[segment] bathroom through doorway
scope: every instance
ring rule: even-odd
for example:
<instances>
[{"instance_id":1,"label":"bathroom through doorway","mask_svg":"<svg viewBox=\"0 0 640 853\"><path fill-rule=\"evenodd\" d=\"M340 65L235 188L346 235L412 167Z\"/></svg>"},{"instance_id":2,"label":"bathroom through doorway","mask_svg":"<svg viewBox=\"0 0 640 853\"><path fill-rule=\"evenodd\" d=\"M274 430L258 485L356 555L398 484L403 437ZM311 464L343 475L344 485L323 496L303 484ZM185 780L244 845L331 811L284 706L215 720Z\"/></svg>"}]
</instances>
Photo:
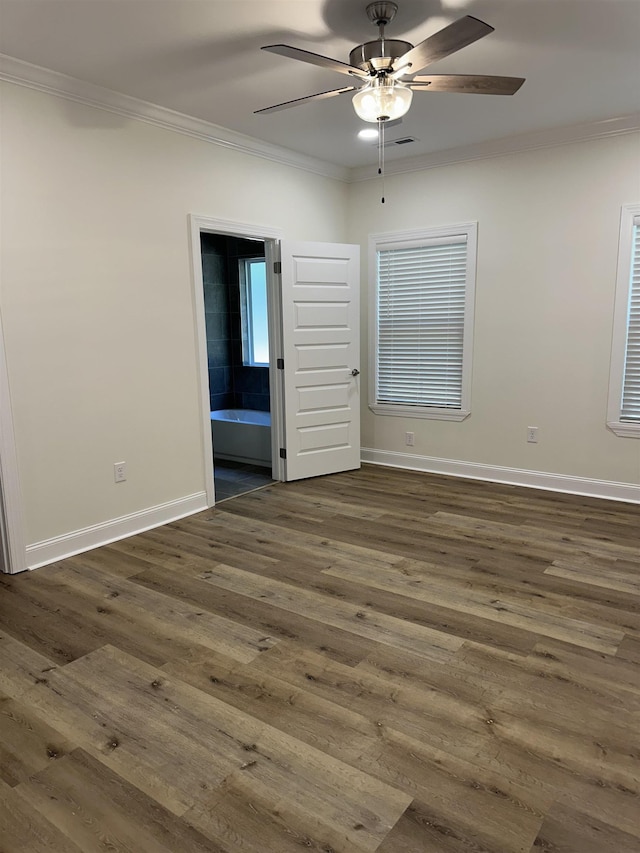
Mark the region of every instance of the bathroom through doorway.
<instances>
[{"instance_id":1,"label":"bathroom through doorway","mask_svg":"<svg viewBox=\"0 0 640 853\"><path fill-rule=\"evenodd\" d=\"M216 503L272 483L271 414L269 335L265 241L232 235L202 232L200 236L206 331L210 414Z\"/></svg>"}]
</instances>

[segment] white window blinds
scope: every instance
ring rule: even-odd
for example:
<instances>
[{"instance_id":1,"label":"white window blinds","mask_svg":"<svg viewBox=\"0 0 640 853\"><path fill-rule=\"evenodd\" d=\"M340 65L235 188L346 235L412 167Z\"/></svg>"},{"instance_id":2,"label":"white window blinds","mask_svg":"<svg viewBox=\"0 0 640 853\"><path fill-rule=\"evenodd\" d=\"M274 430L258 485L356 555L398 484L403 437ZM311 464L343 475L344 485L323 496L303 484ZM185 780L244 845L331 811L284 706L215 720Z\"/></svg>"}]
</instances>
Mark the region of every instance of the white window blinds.
<instances>
[{"instance_id":1,"label":"white window blinds","mask_svg":"<svg viewBox=\"0 0 640 853\"><path fill-rule=\"evenodd\" d=\"M398 405L460 409L462 405L463 353L467 274L467 236L463 234L429 239L418 245L407 243L378 251L377 403Z\"/></svg>"},{"instance_id":2,"label":"white window blinds","mask_svg":"<svg viewBox=\"0 0 640 853\"><path fill-rule=\"evenodd\" d=\"M632 248L629 300L628 325L624 371L621 416L622 421L640 422L640 215L636 215L633 221Z\"/></svg>"}]
</instances>

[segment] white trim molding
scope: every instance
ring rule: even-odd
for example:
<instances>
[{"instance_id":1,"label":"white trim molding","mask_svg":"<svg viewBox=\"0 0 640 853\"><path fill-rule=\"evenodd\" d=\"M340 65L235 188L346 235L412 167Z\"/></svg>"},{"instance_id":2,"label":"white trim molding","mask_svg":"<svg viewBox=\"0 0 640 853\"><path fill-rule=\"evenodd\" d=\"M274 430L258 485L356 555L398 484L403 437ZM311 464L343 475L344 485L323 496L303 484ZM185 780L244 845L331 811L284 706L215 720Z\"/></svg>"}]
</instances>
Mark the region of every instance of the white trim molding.
<instances>
[{"instance_id":1,"label":"white trim molding","mask_svg":"<svg viewBox=\"0 0 640 853\"><path fill-rule=\"evenodd\" d=\"M28 569L35 569L60 560L154 528L207 509L206 493L203 491L155 506L30 545L26 547Z\"/></svg>"},{"instance_id":2,"label":"white trim molding","mask_svg":"<svg viewBox=\"0 0 640 853\"><path fill-rule=\"evenodd\" d=\"M0 80L29 88L128 118L134 119L220 146L338 180L347 181L348 169L283 147L265 142L206 121L57 72L15 58L4 54L0 54Z\"/></svg>"},{"instance_id":3,"label":"white trim molding","mask_svg":"<svg viewBox=\"0 0 640 853\"><path fill-rule=\"evenodd\" d=\"M221 146L348 183L377 179L377 171L369 166L350 168L331 163L227 129L218 125L32 64L0 53L0 79L9 82L129 118L135 119ZM387 175L415 172L450 164L493 158L509 154L637 132L640 128L640 112L501 138L388 162L384 168Z\"/></svg>"},{"instance_id":4,"label":"white trim molding","mask_svg":"<svg viewBox=\"0 0 640 853\"><path fill-rule=\"evenodd\" d=\"M471 412L467 409L459 409L459 410L440 408L430 408L415 406L407 406L370 403L368 407L374 414L387 417L397 417L448 421L455 422L461 422L470 416ZM374 372L370 366L369 370L370 374Z\"/></svg>"},{"instance_id":5,"label":"white trim molding","mask_svg":"<svg viewBox=\"0 0 640 853\"><path fill-rule=\"evenodd\" d=\"M191 255L191 275L196 349L196 368L198 376L202 450L205 468L205 484L208 506L215 506L214 462L211 433L207 340L202 267L201 233L210 233L264 240L268 274L268 287L273 289L274 279L270 272L274 262L279 255L279 245L283 234L279 228L219 219L207 215L188 214ZM269 376L271 391L272 429L272 448L282 446L273 444L276 440L280 442L282 427L278 412L282 409L280 383L273 357ZM270 315L270 351L274 351L273 347L280 347L279 330L276 334L275 326L280 327L272 311ZM284 479L282 463L273 453L273 475L275 479ZM276 296L272 289L271 300L275 304Z\"/></svg>"},{"instance_id":6,"label":"white trim molding","mask_svg":"<svg viewBox=\"0 0 640 853\"><path fill-rule=\"evenodd\" d=\"M632 114L553 128L541 131L509 136L402 159L390 161L384 165L387 176L416 172L438 167L477 160L489 159L517 153L606 138L633 133L640 131L640 112ZM358 182L378 179L372 166L352 168L349 173L349 182Z\"/></svg>"},{"instance_id":7,"label":"white trim molding","mask_svg":"<svg viewBox=\"0 0 640 853\"><path fill-rule=\"evenodd\" d=\"M622 422L621 418L629 320L630 292L632 285L632 267L634 223L640 216L640 204L626 204L621 209L614 316L612 335L612 343L607 416L607 427L619 437L640 438L640 423L630 421Z\"/></svg>"},{"instance_id":8,"label":"white trim molding","mask_svg":"<svg viewBox=\"0 0 640 853\"><path fill-rule=\"evenodd\" d=\"M423 472L498 483L611 500L640 504L640 485L636 484L606 481L551 473L487 465L476 463L366 448L362 448L361 453L362 462Z\"/></svg>"},{"instance_id":9,"label":"white trim molding","mask_svg":"<svg viewBox=\"0 0 640 853\"><path fill-rule=\"evenodd\" d=\"M2 516L0 522L7 540L3 552L4 561L8 561L7 569L11 573L17 573L26 569L25 546L22 501L17 458L9 381L6 360L2 322L0 316L0 512Z\"/></svg>"}]
</instances>

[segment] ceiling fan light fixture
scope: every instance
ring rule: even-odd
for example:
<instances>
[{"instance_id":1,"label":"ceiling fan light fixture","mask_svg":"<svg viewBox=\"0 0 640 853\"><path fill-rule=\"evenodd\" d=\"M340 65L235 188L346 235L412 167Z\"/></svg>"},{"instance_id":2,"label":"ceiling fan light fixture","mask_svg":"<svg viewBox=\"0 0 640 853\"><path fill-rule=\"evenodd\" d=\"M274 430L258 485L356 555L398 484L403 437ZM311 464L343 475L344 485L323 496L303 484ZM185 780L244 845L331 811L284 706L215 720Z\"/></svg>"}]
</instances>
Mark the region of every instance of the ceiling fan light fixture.
<instances>
[{"instance_id":1,"label":"ceiling fan light fixture","mask_svg":"<svg viewBox=\"0 0 640 853\"><path fill-rule=\"evenodd\" d=\"M374 123L399 119L407 113L411 105L413 93L408 87L398 81L385 77L378 77L355 93L352 100L355 112L362 121Z\"/></svg>"}]
</instances>

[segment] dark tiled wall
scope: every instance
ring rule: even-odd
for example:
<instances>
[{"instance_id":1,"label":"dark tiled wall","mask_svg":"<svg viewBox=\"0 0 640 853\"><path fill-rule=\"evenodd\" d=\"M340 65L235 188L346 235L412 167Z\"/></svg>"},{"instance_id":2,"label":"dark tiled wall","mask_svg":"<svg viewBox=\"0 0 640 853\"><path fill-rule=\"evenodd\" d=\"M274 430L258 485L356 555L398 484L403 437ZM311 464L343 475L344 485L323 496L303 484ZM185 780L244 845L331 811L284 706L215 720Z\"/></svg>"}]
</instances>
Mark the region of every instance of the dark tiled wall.
<instances>
[{"instance_id":1,"label":"dark tiled wall","mask_svg":"<svg viewBox=\"0 0 640 853\"><path fill-rule=\"evenodd\" d=\"M268 367L248 367L243 365L242 356L242 331L241 324L239 258L264 257L264 244L238 238L227 238L227 258L229 274L230 309L232 335L231 342L232 383L236 401L235 405L240 408L270 411L269 376Z\"/></svg>"},{"instance_id":2,"label":"dark tiled wall","mask_svg":"<svg viewBox=\"0 0 640 853\"><path fill-rule=\"evenodd\" d=\"M264 253L263 244L253 241L213 234L202 234L201 239L210 395L211 410L226 408L241 408L268 411L270 407L268 367L245 367L242 362L242 338L240 304L240 286L238 262L241 257L261 257Z\"/></svg>"},{"instance_id":3,"label":"dark tiled wall","mask_svg":"<svg viewBox=\"0 0 640 853\"><path fill-rule=\"evenodd\" d=\"M229 298L226 256L226 238L217 235L201 234L201 242L208 362L210 403L211 411L235 406L232 385L231 332L229 309Z\"/></svg>"}]
</instances>

